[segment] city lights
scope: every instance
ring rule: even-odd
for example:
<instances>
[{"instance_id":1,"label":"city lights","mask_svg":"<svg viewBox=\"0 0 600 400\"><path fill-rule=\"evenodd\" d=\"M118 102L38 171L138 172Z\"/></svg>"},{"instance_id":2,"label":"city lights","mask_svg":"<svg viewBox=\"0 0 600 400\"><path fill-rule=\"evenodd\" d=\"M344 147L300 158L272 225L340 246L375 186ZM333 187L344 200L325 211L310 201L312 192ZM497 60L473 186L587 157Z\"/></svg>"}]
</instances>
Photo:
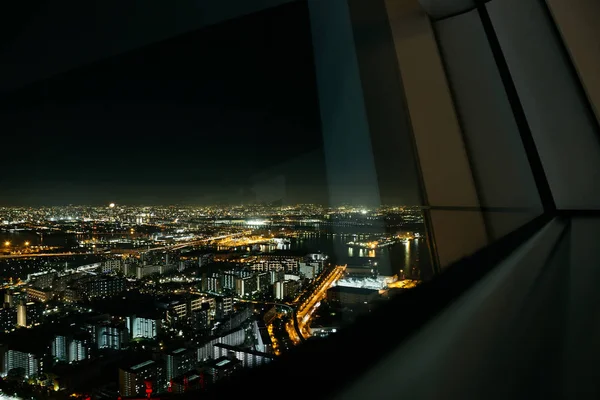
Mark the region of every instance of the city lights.
<instances>
[{"instance_id":1,"label":"city lights","mask_svg":"<svg viewBox=\"0 0 600 400\"><path fill-rule=\"evenodd\" d=\"M114 202L107 207L78 206L27 208L0 208L0 220L14 221L0 231L5 241L0 258L6 306L0 310L0 335L18 335L24 343L18 348L8 348L5 360L9 369L21 368L30 379L24 379L23 385L39 385L37 378L46 367L43 363L46 357L76 366L94 362L100 356L114 360L123 357L112 372L119 375L118 392L133 396L144 390L145 382L154 382L153 393L177 390L211 371L228 374L237 369L263 365L313 337L326 337L342 325L342 310L351 309L357 316L390 290L406 290L418 285L419 270L412 257L418 253L413 231L375 232L367 224L378 218L418 227L422 220L420 208L381 207L369 210L363 207L327 207L311 204L279 206L255 205L187 207L155 206L151 207L119 206L117 214ZM308 253L304 245L305 241L313 241L316 248L332 248L334 243L358 249L357 256L349 255L348 263L364 263L363 257L370 259L364 267L337 265L327 252ZM379 258L391 248L405 252L406 257L398 270L402 277L382 275L377 269ZM51 382L51 390L72 391L69 379ZM73 318L68 332L56 333L54 327L65 318ZM349 234L331 235L327 229L348 228ZM38 236L37 241L21 239L21 230ZM34 341L24 333L42 329ZM154 351L160 352L163 362L152 361ZM126 355L133 349L136 357Z\"/></svg>"}]
</instances>

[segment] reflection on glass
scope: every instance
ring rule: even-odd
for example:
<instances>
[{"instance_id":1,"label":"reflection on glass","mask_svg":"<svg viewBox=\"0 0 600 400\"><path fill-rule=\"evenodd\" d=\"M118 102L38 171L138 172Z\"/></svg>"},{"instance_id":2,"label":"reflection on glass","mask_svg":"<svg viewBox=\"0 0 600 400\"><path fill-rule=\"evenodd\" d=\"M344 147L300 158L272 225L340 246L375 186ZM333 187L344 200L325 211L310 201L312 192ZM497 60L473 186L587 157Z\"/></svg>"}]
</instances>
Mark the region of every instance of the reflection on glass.
<instances>
[{"instance_id":1,"label":"reflection on glass","mask_svg":"<svg viewBox=\"0 0 600 400\"><path fill-rule=\"evenodd\" d=\"M10 356L6 370L20 387L47 385L54 368L61 374L96 361L116 366L109 373L121 377L118 390L123 397L137 397L139 385L128 385L138 369L154 379L153 394L183 389L191 376L213 379L205 372L220 368L244 368L267 363L310 338L322 338L350 325L359 314L368 312L394 294L414 287L420 279L420 251L426 251L421 207L402 205L397 195L385 206L372 190L349 188L344 202L331 199L345 189L330 183L321 125L307 10L295 3L298 20L286 15L255 16L204 36L153 46L66 74L42 87L31 87L11 100L0 121L12 118L11 138L28 138L22 145L33 155L23 164L21 151L5 170L12 171L15 163L31 170L7 175L0 192L0 204L20 202L9 194L26 192L37 204L0 208L0 276L7 305L0 316L0 342L27 359L52 359L42 375L39 361L29 363L26 371ZM81 392L68 377L55 384L61 393ZM261 46L264 26L284 31ZM158 368L157 358L182 365L175 370ZM199 62L188 57L199 48L203 49ZM168 135L169 143L147 140ZM366 177L371 189L378 176ZM82 162L83 155L100 163ZM228 362L232 350L237 360ZM80 389L91 394L93 386ZM6 150L0 161L11 155Z\"/></svg>"}]
</instances>

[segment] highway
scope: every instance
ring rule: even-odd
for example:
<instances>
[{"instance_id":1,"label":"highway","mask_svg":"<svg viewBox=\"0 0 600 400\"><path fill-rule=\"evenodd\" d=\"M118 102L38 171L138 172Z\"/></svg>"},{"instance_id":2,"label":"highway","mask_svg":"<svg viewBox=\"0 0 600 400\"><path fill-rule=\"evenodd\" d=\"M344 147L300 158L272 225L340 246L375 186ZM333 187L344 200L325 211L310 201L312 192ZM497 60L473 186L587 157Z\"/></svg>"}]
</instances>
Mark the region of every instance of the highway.
<instances>
[{"instance_id":1,"label":"highway","mask_svg":"<svg viewBox=\"0 0 600 400\"><path fill-rule=\"evenodd\" d=\"M87 252L82 253L66 252L61 253L40 253L24 254L20 254L0 255L0 259L26 258L35 257L62 257L66 256L85 255L91 255L99 253Z\"/></svg>"},{"instance_id":2,"label":"highway","mask_svg":"<svg viewBox=\"0 0 600 400\"><path fill-rule=\"evenodd\" d=\"M319 302L326 297L327 290L338 280L343 276L346 266L337 266L329 272L326 278L321 281L317 288L313 289L311 296L302 303L296 307L283 303L247 300L236 298L236 301L258 304L269 305L275 305L287 308L292 312L291 318L285 325L286 330L291 340L296 344L303 342L307 337L311 336L309 327L312 316L321 303Z\"/></svg>"},{"instance_id":3,"label":"highway","mask_svg":"<svg viewBox=\"0 0 600 400\"><path fill-rule=\"evenodd\" d=\"M338 280L343 276L346 266L336 266L329 274L319 285L313 292L311 296L300 305L296 314L296 318L298 329L301 333L300 337L306 337L310 336L310 332L309 327L312 316L320 304L320 301L326 297L327 290Z\"/></svg>"}]
</instances>

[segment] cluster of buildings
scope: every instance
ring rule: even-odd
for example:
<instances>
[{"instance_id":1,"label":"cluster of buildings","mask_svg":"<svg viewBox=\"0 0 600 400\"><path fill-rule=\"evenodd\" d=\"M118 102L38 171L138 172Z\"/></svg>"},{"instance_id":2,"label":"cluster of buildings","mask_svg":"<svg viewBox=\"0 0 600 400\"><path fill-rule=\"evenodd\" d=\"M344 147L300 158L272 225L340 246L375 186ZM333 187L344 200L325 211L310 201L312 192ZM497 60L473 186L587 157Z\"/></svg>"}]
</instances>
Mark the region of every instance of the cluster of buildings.
<instances>
[{"instance_id":1,"label":"cluster of buildings","mask_svg":"<svg viewBox=\"0 0 600 400\"><path fill-rule=\"evenodd\" d=\"M4 302L2 307L0 310L0 330L6 333L11 332L20 327L31 327L39 325L42 321L44 309L43 305L37 302L30 301L27 296L22 293L18 293L6 292L4 295Z\"/></svg>"},{"instance_id":2,"label":"cluster of buildings","mask_svg":"<svg viewBox=\"0 0 600 400\"><path fill-rule=\"evenodd\" d=\"M159 356L137 361L119 368L119 394L124 397L144 394L149 382L155 392L167 391L177 393L203 390L218 382L229 378L241 369L254 367L266 364L272 360L274 356L268 346L256 344L252 347L245 344L248 333L258 329L258 321L253 321L245 327L235 329L225 334L215 337L196 346L179 347L164 352ZM262 342L259 338L257 343Z\"/></svg>"},{"instance_id":3,"label":"cluster of buildings","mask_svg":"<svg viewBox=\"0 0 600 400\"><path fill-rule=\"evenodd\" d=\"M155 393L168 391L178 393L205 389L215 383L229 378L241 369L259 366L270 362L274 357L273 343L263 320L256 315L252 306L240 300L261 294L280 300L294 297L305 284L319 275L324 270L327 257L321 254L298 255L282 254L266 254L254 255L251 262L219 262L209 254L176 257L157 252L144 258L113 258L97 263L62 271L48 270L30 275L25 285L4 291L4 305L0 310L0 330L4 331L0 344L0 375L25 379L60 390L88 381L110 394L107 398L144 396L149 385ZM195 270L177 274L193 266ZM111 374L110 380L100 377Z\"/></svg>"},{"instance_id":4,"label":"cluster of buildings","mask_svg":"<svg viewBox=\"0 0 600 400\"><path fill-rule=\"evenodd\" d=\"M30 285L26 289L28 298L35 301L43 303L53 300L58 300L70 303L73 303L84 300L90 300L100 298L109 298L117 295L126 290L127 281L124 277L84 272L76 272L60 275L55 271L50 271L45 273L36 275L30 277Z\"/></svg>"},{"instance_id":5,"label":"cluster of buildings","mask_svg":"<svg viewBox=\"0 0 600 400\"><path fill-rule=\"evenodd\" d=\"M139 304L139 312L133 312L131 308L124 309L122 313L84 314L65 325L48 324L15 332L11 339L0 345L0 375L5 376L16 376L20 379L35 379L39 384L60 387L63 383L81 379L56 374L56 366L84 364L85 368L69 370L64 374L100 374L98 364L109 360L117 360L119 365L113 370L119 385L112 387L113 394L125 397L143 394L149 381L156 392L170 391L181 392L204 389L216 382L227 378L242 368L250 368L270 362L273 358L273 346L263 321L255 316L251 307L234 307L233 298L228 296L187 294L153 298L146 296ZM24 297L27 295L7 293L6 297ZM35 344L30 340L35 334Z\"/></svg>"},{"instance_id":6,"label":"cluster of buildings","mask_svg":"<svg viewBox=\"0 0 600 400\"><path fill-rule=\"evenodd\" d=\"M285 299L293 296L300 290L305 279L312 280L322 272L327 258L321 254L310 254L306 256L264 255L252 262L240 267L206 273L202 276L202 291L209 293L229 293L239 297L250 297L259 293L267 292L273 295L275 299Z\"/></svg>"}]
</instances>

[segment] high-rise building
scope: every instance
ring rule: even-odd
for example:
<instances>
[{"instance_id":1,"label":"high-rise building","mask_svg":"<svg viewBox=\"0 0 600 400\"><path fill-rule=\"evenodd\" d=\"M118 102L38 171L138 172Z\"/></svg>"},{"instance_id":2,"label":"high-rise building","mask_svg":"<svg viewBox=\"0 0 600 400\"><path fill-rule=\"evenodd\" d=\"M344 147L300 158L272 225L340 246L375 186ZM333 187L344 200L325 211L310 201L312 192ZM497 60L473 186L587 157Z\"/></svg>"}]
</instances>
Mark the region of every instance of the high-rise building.
<instances>
[{"instance_id":1,"label":"high-rise building","mask_svg":"<svg viewBox=\"0 0 600 400\"><path fill-rule=\"evenodd\" d=\"M60 335L56 335L53 340L51 347L51 353L53 357L59 361L71 363L85 360L88 356L88 340L81 338L75 338L71 336Z\"/></svg>"},{"instance_id":2,"label":"high-rise building","mask_svg":"<svg viewBox=\"0 0 600 400\"><path fill-rule=\"evenodd\" d=\"M236 286L235 287L236 283L237 275L231 272L227 272L229 273L224 273L222 276L222 285L223 289L234 290Z\"/></svg>"},{"instance_id":3,"label":"high-rise building","mask_svg":"<svg viewBox=\"0 0 600 400\"><path fill-rule=\"evenodd\" d=\"M53 291L50 289L43 289L32 287L28 287L26 290L28 299L33 300L40 302L46 302L52 299L53 297Z\"/></svg>"},{"instance_id":4,"label":"high-rise building","mask_svg":"<svg viewBox=\"0 0 600 400\"><path fill-rule=\"evenodd\" d=\"M160 265L140 265L136 266L136 277L137 279L141 279L154 274L160 274L162 271L162 266Z\"/></svg>"},{"instance_id":5,"label":"high-rise building","mask_svg":"<svg viewBox=\"0 0 600 400\"><path fill-rule=\"evenodd\" d=\"M0 309L0 331L5 332L13 330L17 321L17 310L13 307L9 308L4 308Z\"/></svg>"},{"instance_id":6,"label":"high-rise building","mask_svg":"<svg viewBox=\"0 0 600 400\"><path fill-rule=\"evenodd\" d=\"M258 289L257 278L251 275L250 276L242 277L241 276L236 278L236 294L241 297L251 295L257 292Z\"/></svg>"},{"instance_id":7,"label":"high-rise building","mask_svg":"<svg viewBox=\"0 0 600 400\"><path fill-rule=\"evenodd\" d=\"M274 284L274 283L284 279L285 273L283 270L275 271L277 270L272 270L268 272L269 274L269 278L270 284Z\"/></svg>"},{"instance_id":8,"label":"high-rise building","mask_svg":"<svg viewBox=\"0 0 600 400\"><path fill-rule=\"evenodd\" d=\"M183 348L179 348L170 352L165 355L166 373L166 378L169 382L171 379L191 370L196 366L197 360L196 350Z\"/></svg>"},{"instance_id":9,"label":"high-rise building","mask_svg":"<svg viewBox=\"0 0 600 400\"><path fill-rule=\"evenodd\" d=\"M70 363L82 361L88 358L88 350L87 341L83 339L78 339L74 338L69 341L68 352L68 362Z\"/></svg>"},{"instance_id":10,"label":"high-rise building","mask_svg":"<svg viewBox=\"0 0 600 400\"><path fill-rule=\"evenodd\" d=\"M218 358L208 362L206 368L206 372L207 380L211 383L215 383L222 380L226 380L230 378L233 374L241 368L239 360L233 358L223 357Z\"/></svg>"},{"instance_id":11,"label":"high-rise building","mask_svg":"<svg viewBox=\"0 0 600 400\"><path fill-rule=\"evenodd\" d=\"M216 296L215 299L215 319L219 319L223 318L233 312L233 298L229 296Z\"/></svg>"},{"instance_id":12,"label":"high-rise building","mask_svg":"<svg viewBox=\"0 0 600 400\"><path fill-rule=\"evenodd\" d=\"M52 288L55 279L57 278L58 274L57 272L49 272L45 273L37 274L31 277L32 285L36 288L41 289L45 289Z\"/></svg>"},{"instance_id":13,"label":"high-rise building","mask_svg":"<svg viewBox=\"0 0 600 400\"><path fill-rule=\"evenodd\" d=\"M103 349L103 348L119 350L126 347L128 345L129 339L128 330L126 326L118 324L105 323L96 328L96 333L97 337L96 342L99 349Z\"/></svg>"},{"instance_id":14,"label":"high-rise building","mask_svg":"<svg viewBox=\"0 0 600 400\"><path fill-rule=\"evenodd\" d=\"M270 275L266 272L256 273L257 285L257 290L259 291L263 291L267 290L270 285Z\"/></svg>"},{"instance_id":15,"label":"high-rise building","mask_svg":"<svg viewBox=\"0 0 600 400\"><path fill-rule=\"evenodd\" d=\"M26 377L31 377L37 375L40 371L40 362L37 356L31 353L24 352L10 349L7 351L6 362L6 371L9 372L13 369L20 368L24 371Z\"/></svg>"},{"instance_id":16,"label":"high-rise building","mask_svg":"<svg viewBox=\"0 0 600 400\"><path fill-rule=\"evenodd\" d=\"M273 287L274 291L274 297L277 299L283 299L290 296L294 296L298 291L300 287L300 282L297 280L282 280L284 281L279 281L275 283Z\"/></svg>"},{"instance_id":17,"label":"high-rise building","mask_svg":"<svg viewBox=\"0 0 600 400\"><path fill-rule=\"evenodd\" d=\"M17 309L17 326L22 327L27 327L27 307L25 302L23 301L22 301L18 304Z\"/></svg>"},{"instance_id":18,"label":"high-rise building","mask_svg":"<svg viewBox=\"0 0 600 400\"><path fill-rule=\"evenodd\" d=\"M104 273L108 273L121 270L122 261L119 259L110 259L103 262L101 268L101 272Z\"/></svg>"},{"instance_id":19,"label":"high-rise building","mask_svg":"<svg viewBox=\"0 0 600 400\"><path fill-rule=\"evenodd\" d=\"M275 357L271 354L247 349L237 346L233 346L220 343L214 345L214 358L218 359L222 357L235 358L240 362L240 366L244 368L251 368L263 365L271 362Z\"/></svg>"},{"instance_id":20,"label":"high-rise building","mask_svg":"<svg viewBox=\"0 0 600 400\"><path fill-rule=\"evenodd\" d=\"M119 391L121 396L126 397L138 395L145 396L145 381L151 381L155 392L161 391L166 386L164 366L159 361L149 360L134 365L130 367L119 369Z\"/></svg>"},{"instance_id":21,"label":"high-rise building","mask_svg":"<svg viewBox=\"0 0 600 400\"><path fill-rule=\"evenodd\" d=\"M13 295L12 291L8 290L4 293L4 304L8 306L8 307L12 307L13 305Z\"/></svg>"},{"instance_id":22,"label":"high-rise building","mask_svg":"<svg viewBox=\"0 0 600 400\"><path fill-rule=\"evenodd\" d=\"M61 335L56 335L53 340L51 347L51 353L54 358L60 361L67 362L68 360L68 337Z\"/></svg>"},{"instance_id":23,"label":"high-rise building","mask_svg":"<svg viewBox=\"0 0 600 400\"><path fill-rule=\"evenodd\" d=\"M318 274L318 267L315 265L301 262L300 264L299 262L299 272L309 279L314 279Z\"/></svg>"},{"instance_id":24,"label":"high-rise building","mask_svg":"<svg viewBox=\"0 0 600 400\"><path fill-rule=\"evenodd\" d=\"M93 279L87 282L84 292L87 298L104 298L116 296L124 291L126 287L126 279L121 277L106 276L103 276Z\"/></svg>"},{"instance_id":25,"label":"high-rise building","mask_svg":"<svg viewBox=\"0 0 600 400\"><path fill-rule=\"evenodd\" d=\"M167 310L166 321L168 325L189 324L193 312L203 309L203 304L209 300L203 297L187 297L169 305Z\"/></svg>"},{"instance_id":26,"label":"high-rise building","mask_svg":"<svg viewBox=\"0 0 600 400\"><path fill-rule=\"evenodd\" d=\"M134 315L126 317L126 322L131 338L142 338L155 339L159 333L161 328L161 320L156 318L148 318Z\"/></svg>"}]
</instances>

